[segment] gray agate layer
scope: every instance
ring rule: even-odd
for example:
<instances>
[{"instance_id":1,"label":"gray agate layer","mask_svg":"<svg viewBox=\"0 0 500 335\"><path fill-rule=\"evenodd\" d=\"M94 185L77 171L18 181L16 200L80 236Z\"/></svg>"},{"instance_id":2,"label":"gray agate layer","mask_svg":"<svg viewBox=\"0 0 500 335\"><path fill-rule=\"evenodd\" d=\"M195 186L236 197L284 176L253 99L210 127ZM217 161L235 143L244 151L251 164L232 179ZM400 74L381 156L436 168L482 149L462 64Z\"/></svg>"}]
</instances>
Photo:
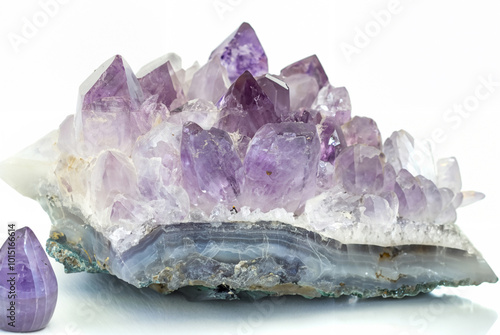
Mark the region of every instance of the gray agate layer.
<instances>
[{"instance_id":1,"label":"gray agate layer","mask_svg":"<svg viewBox=\"0 0 500 335\"><path fill-rule=\"evenodd\" d=\"M206 65L183 68L180 57L171 53L151 62L135 73L119 54L105 62L81 86L77 112L64 120L59 128L18 154L0 164L0 177L22 194L40 202L54 224L46 247L50 255L63 264L67 272L106 272L138 287L149 287L166 294L179 290L195 299L223 299L258 298L269 295L300 295L307 297L354 295L361 297L402 297L430 291L438 286L477 285L484 282L496 283L496 275L455 223L458 208L482 199L482 193L462 190L458 161L452 157L434 160L430 146L400 129L384 140L374 119L351 115L351 102L346 88L332 86L317 56L306 57L282 69L279 75L268 74L267 57L253 29L245 22L211 53Z\"/></svg>"}]
</instances>

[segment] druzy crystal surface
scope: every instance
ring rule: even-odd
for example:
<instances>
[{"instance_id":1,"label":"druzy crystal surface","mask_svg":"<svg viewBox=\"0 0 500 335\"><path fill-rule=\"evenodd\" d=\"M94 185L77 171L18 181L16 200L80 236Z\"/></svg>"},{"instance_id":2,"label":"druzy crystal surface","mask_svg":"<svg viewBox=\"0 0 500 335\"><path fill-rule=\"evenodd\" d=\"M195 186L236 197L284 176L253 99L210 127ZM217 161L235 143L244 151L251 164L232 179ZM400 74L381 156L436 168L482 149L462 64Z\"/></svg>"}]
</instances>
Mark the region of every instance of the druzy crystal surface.
<instances>
[{"instance_id":1,"label":"druzy crystal surface","mask_svg":"<svg viewBox=\"0 0 500 335\"><path fill-rule=\"evenodd\" d=\"M179 290L197 299L233 299L271 295L297 294L307 297L354 295L365 297L401 297L429 291L439 285L472 285L497 281L495 274L455 223L457 208L482 199L482 193L462 190L459 167L454 157L435 160L428 145L400 129L384 140L374 119L353 115L348 90L330 82L317 56L311 55L285 67L277 74L268 73L267 57L253 29L245 22L213 51L205 64L184 69L178 56L170 53L149 63L135 74L121 56L114 56L97 69L82 85L76 114L67 117L57 130L0 165L0 176L21 193L39 201L53 221L52 233L47 243L48 252L70 271L108 272L138 287L150 287L165 293Z\"/></svg>"},{"instance_id":2,"label":"druzy crystal surface","mask_svg":"<svg viewBox=\"0 0 500 335\"><path fill-rule=\"evenodd\" d=\"M25 227L17 230L9 230L9 236L0 250L0 307L3 314L0 320L0 329L15 332L29 332L45 328L52 316L57 302L58 286L55 275L44 249L30 228Z\"/></svg>"}]
</instances>

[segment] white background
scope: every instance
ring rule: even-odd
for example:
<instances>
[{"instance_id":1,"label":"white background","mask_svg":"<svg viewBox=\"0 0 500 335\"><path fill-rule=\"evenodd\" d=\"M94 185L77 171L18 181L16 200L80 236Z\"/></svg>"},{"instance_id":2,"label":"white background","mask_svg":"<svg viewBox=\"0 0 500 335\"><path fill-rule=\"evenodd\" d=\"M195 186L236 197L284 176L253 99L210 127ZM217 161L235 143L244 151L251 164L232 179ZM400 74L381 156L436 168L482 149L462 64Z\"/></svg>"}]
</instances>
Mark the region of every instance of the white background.
<instances>
[{"instance_id":1,"label":"white background","mask_svg":"<svg viewBox=\"0 0 500 335\"><path fill-rule=\"evenodd\" d=\"M65 116L75 112L78 85L106 59L117 53L123 55L135 71L151 60L168 52L178 52L187 67L197 60L203 65L212 50L245 20L254 27L269 58L270 71L276 73L290 63L314 53L320 58L333 86L347 86L351 96L354 114L375 118L385 138L394 130L404 128L416 137L433 139L431 134L441 131L442 143L436 143L436 156L456 156L460 165L464 188L485 192L484 201L459 210L459 224L496 272L500 275L500 261L498 257L499 209L498 150L500 101L500 4L490 0L461 1L401 0L383 26L375 20L376 13L392 7L389 0L365 1L280 1L258 0L156 1L69 1L52 8L52 16L43 15L43 1L2 1L0 5L0 160L5 159L58 126ZM135 334L155 331L172 334L338 334L342 333L427 334L500 334L499 313L500 284L440 290L436 293L400 300L377 299L361 301L349 298L313 300L291 297L257 303L235 302L188 303L181 295L162 296L148 290L138 290L109 276L86 274L63 274L62 265L53 263L59 282L59 302L51 323L39 334ZM17 221L19 226L30 225L44 244L51 226L48 217L34 201L24 198L0 180L0 239L5 241L8 221ZM27 21L40 26L29 37L23 29ZM481 81L489 78L498 84L489 92ZM349 45L357 51L349 56L341 50ZM464 115L457 114L455 107L466 104ZM20 44L12 43L12 38L24 38ZM360 31L370 35L363 39Z\"/></svg>"}]
</instances>

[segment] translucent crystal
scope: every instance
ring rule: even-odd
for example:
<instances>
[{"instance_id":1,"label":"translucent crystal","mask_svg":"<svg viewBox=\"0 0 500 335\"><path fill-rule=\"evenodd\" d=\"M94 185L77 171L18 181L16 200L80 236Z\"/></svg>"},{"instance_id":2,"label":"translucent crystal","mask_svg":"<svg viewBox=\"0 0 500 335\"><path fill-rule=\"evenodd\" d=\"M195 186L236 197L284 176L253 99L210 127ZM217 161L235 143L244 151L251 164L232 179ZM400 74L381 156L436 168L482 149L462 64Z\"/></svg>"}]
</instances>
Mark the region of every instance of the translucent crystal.
<instances>
[{"instance_id":1,"label":"translucent crystal","mask_svg":"<svg viewBox=\"0 0 500 335\"><path fill-rule=\"evenodd\" d=\"M335 161L335 174L338 181L349 192L355 194L362 194L367 193L378 194L382 189L384 185L384 158L382 152L374 147L363 145L355 145L343 150L339 156Z\"/></svg>"},{"instance_id":2,"label":"translucent crystal","mask_svg":"<svg viewBox=\"0 0 500 335\"><path fill-rule=\"evenodd\" d=\"M253 28L247 23L242 23L241 26L216 48L210 55L210 59L219 58L221 63L227 70L230 82L233 82L247 70L254 76L264 75L268 70L267 57Z\"/></svg>"},{"instance_id":3,"label":"translucent crystal","mask_svg":"<svg viewBox=\"0 0 500 335\"><path fill-rule=\"evenodd\" d=\"M228 132L233 132L237 131L241 134L252 138L258 129L265 124L279 122L280 120L278 116L275 112L274 105L264 93L253 76L247 71L240 76L231 86L227 92L222 98L218 105L220 109L220 117L216 124L217 127Z\"/></svg>"},{"instance_id":4,"label":"translucent crystal","mask_svg":"<svg viewBox=\"0 0 500 335\"><path fill-rule=\"evenodd\" d=\"M168 108L174 108L180 105L185 101L181 85L169 60L165 57L162 57L146 65L137 72L138 79L146 98L157 94L157 101L163 104Z\"/></svg>"},{"instance_id":5,"label":"translucent crystal","mask_svg":"<svg viewBox=\"0 0 500 335\"><path fill-rule=\"evenodd\" d=\"M351 119L351 103L349 94L345 87L334 87L328 83L319 91L310 109L320 112L325 117L334 117L335 123L340 126L347 122Z\"/></svg>"},{"instance_id":6,"label":"translucent crystal","mask_svg":"<svg viewBox=\"0 0 500 335\"><path fill-rule=\"evenodd\" d=\"M253 208L259 208L264 212L280 206L291 212L299 212L307 200L315 195L316 174L311 172L317 169L320 151L319 140L315 127L309 124L285 122L278 124L267 124L260 129L250 143L244 162L244 178L243 191L241 204Z\"/></svg>"},{"instance_id":7,"label":"translucent crystal","mask_svg":"<svg viewBox=\"0 0 500 335\"><path fill-rule=\"evenodd\" d=\"M274 106L276 114L281 121L291 121L292 117L290 111L290 96L288 86L282 81L278 78L269 74L264 75L264 76L257 78L257 83L261 88L264 94L270 99Z\"/></svg>"},{"instance_id":8,"label":"translucent crystal","mask_svg":"<svg viewBox=\"0 0 500 335\"><path fill-rule=\"evenodd\" d=\"M316 82L318 87L321 88L328 83L328 78L317 56L312 54L311 56L307 57L289 65L281 70L281 76L286 78L296 74L305 74L310 77L314 78Z\"/></svg>"},{"instance_id":9,"label":"translucent crystal","mask_svg":"<svg viewBox=\"0 0 500 335\"><path fill-rule=\"evenodd\" d=\"M453 156L449 158L443 158L438 160L437 165L437 184L439 187L451 189L455 194L459 193L462 187L461 176L457 161Z\"/></svg>"},{"instance_id":10,"label":"translucent crystal","mask_svg":"<svg viewBox=\"0 0 500 335\"><path fill-rule=\"evenodd\" d=\"M187 122L183 127L181 146L181 157L184 182L185 187L190 197L191 204L203 210L207 213L211 212L213 207L218 203L222 203L226 204L228 208L237 205L236 199L240 194L240 186L242 181L239 175L242 164L234 148L230 136L224 131L219 129L213 128L209 130L204 130L196 124Z\"/></svg>"},{"instance_id":11,"label":"translucent crystal","mask_svg":"<svg viewBox=\"0 0 500 335\"><path fill-rule=\"evenodd\" d=\"M342 131L346 146L351 146L357 144L364 144L370 146L377 147L380 151L382 148L382 144L381 135L376 123L374 120L366 117L361 117L355 116L354 118L341 126Z\"/></svg>"},{"instance_id":12,"label":"translucent crystal","mask_svg":"<svg viewBox=\"0 0 500 335\"><path fill-rule=\"evenodd\" d=\"M429 179L434 182L437 180L436 169L430 146L427 142L417 141L407 132L403 130L394 132L385 142L383 150L387 158L387 160L394 168L397 173L402 169L405 169L414 176L421 175Z\"/></svg>"},{"instance_id":13,"label":"translucent crystal","mask_svg":"<svg viewBox=\"0 0 500 335\"><path fill-rule=\"evenodd\" d=\"M230 86L230 84L226 68L221 65L219 59L213 58L207 62L204 66L194 73L187 96L189 100L198 98L217 103Z\"/></svg>"}]
</instances>

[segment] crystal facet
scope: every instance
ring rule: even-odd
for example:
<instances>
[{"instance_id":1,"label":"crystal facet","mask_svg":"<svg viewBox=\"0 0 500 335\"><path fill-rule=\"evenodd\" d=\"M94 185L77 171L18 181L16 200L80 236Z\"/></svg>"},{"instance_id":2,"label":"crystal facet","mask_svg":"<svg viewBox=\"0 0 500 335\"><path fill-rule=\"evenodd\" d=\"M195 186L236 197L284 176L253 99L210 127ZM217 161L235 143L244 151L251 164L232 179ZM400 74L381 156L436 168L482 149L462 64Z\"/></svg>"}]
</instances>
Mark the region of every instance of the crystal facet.
<instances>
[{"instance_id":1,"label":"crystal facet","mask_svg":"<svg viewBox=\"0 0 500 335\"><path fill-rule=\"evenodd\" d=\"M316 55L312 55L290 65L286 67L281 70L281 75L285 77L289 77L295 74L305 74L315 79L316 83L317 83L319 88L321 88L328 83L328 78L317 56Z\"/></svg>"},{"instance_id":2,"label":"crystal facet","mask_svg":"<svg viewBox=\"0 0 500 335\"><path fill-rule=\"evenodd\" d=\"M170 61L162 57L143 67L137 74L138 80L146 98L157 94L157 101L163 104L168 108L174 108L183 104L184 100L182 88L179 81L176 76Z\"/></svg>"},{"instance_id":3,"label":"crystal facet","mask_svg":"<svg viewBox=\"0 0 500 335\"><path fill-rule=\"evenodd\" d=\"M253 28L247 23L243 23L240 27L223 42L210 54L210 59L219 58L221 63L227 70L230 82L232 82L246 71L248 71L254 76L258 76L266 74L268 70L267 57Z\"/></svg>"},{"instance_id":4,"label":"crystal facet","mask_svg":"<svg viewBox=\"0 0 500 335\"><path fill-rule=\"evenodd\" d=\"M250 143L244 162L244 181L242 203L254 209L258 208L262 211L268 211L274 208L283 208L290 212L299 211L307 199L314 196L316 180L315 170L318 164L320 151L319 140L316 130L313 125L301 123L286 122L278 124L267 124L258 130Z\"/></svg>"},{"instance_id":5,"label":"crystal facet","mask_svg":"<svg viewBox=\"0 0 500 335\"><path fill-rule=\"evenodd\" d=\"M46 327L52 316L56 306L58 291L57 281L49 260L42 246L30 228L25 227L17 230L10 230L8 238L0 250L0 306L3 314L0 320L0 329L13 332L29 332L39 330Z\"/></svg>"},{"instance_id":6,"label":"crystal facet","mask_svg":"<svg viewBox=\"0 0 500 335\"><path fill-rule=\"evenodd\" d=\"M290 106L290 98L288 86L282 81L278 78L269 74L263 76L256 79L258 84L269 99L270 99L274 106L276 114L281 121L291 121Z\"/></svg>"},{"instance_id":7,"label":"crystal facet","mask_svg":"<svg viewBox=\"0 0 500 335\"><path fill-rule=\"evenodd\" d=\"M226 203L228 207L236 205L236 199L240 192L241 178L238 178L242 164L234 148L230 137L225 131L215 128L208 130L204 130L196 124L189 122L183 125L181 148L181 156L183 176L185 187L189 194L192 206L198 207L210 212L215 205L219 203Z\"/></svg>"},{"instance_id":8,"label":"crystal facet","mask_svg":"<svg viewBox=\"0 0 500 335\"><path fill-rule=\"evenodd\" d=\"M252 138L258 129L262 126L268 123L275 123L281 121L275 111L274 106L267 96L263 92L254 77L247 71L242 74L231 86L219 103L220 113L220 117L215 126L228 132L234 132L238 131L241 134Z\"/></svg>"},{"instance_id":9,"label":"crystal facet","mask_svg":"<svg viewBox=\"0 0 500 335\"><path fill-rule=\"evenodd\" d=\"M130 121L132 112L140 107L144 99L143 91L135 75L121 56L116 56L107 61L88 78L80 87L80 99L74 121L76 136L83 140L77 143L82 153L90 155L105 149L119 149L126 152L130 150L137 135L134 131L134 127ZM101 137L101 133L115 134L115 136Z\"/></svg>"},{"instance_id":10,"label":"crystal facet","mask_svg":"<svg viewBox=\"0 0 500 335\"><path fill-rule=\"evenodd\" d=\"M341 126L342 131L346 146L351 146L357 144L363 144L375 147L381 150L382 148L382 144L381 135L379 130L375 121L369 118L365 117L361 117L355 116L350 121L346 123Z\"/></svg>"},{"instance_id":11,"label":"crystal facet","mask_svg":"<svg viewBox=\"0 0 500 335\"><path fill-rule=\"evenodd\" d=\"M188 99L194 99L198 98L203 99L217 103L225 92L226 92L230 84L226 68L221 65L219 59L214 58L210 60L194 74L191 84L189 88Z\"/></svg>"}]
</instances>

